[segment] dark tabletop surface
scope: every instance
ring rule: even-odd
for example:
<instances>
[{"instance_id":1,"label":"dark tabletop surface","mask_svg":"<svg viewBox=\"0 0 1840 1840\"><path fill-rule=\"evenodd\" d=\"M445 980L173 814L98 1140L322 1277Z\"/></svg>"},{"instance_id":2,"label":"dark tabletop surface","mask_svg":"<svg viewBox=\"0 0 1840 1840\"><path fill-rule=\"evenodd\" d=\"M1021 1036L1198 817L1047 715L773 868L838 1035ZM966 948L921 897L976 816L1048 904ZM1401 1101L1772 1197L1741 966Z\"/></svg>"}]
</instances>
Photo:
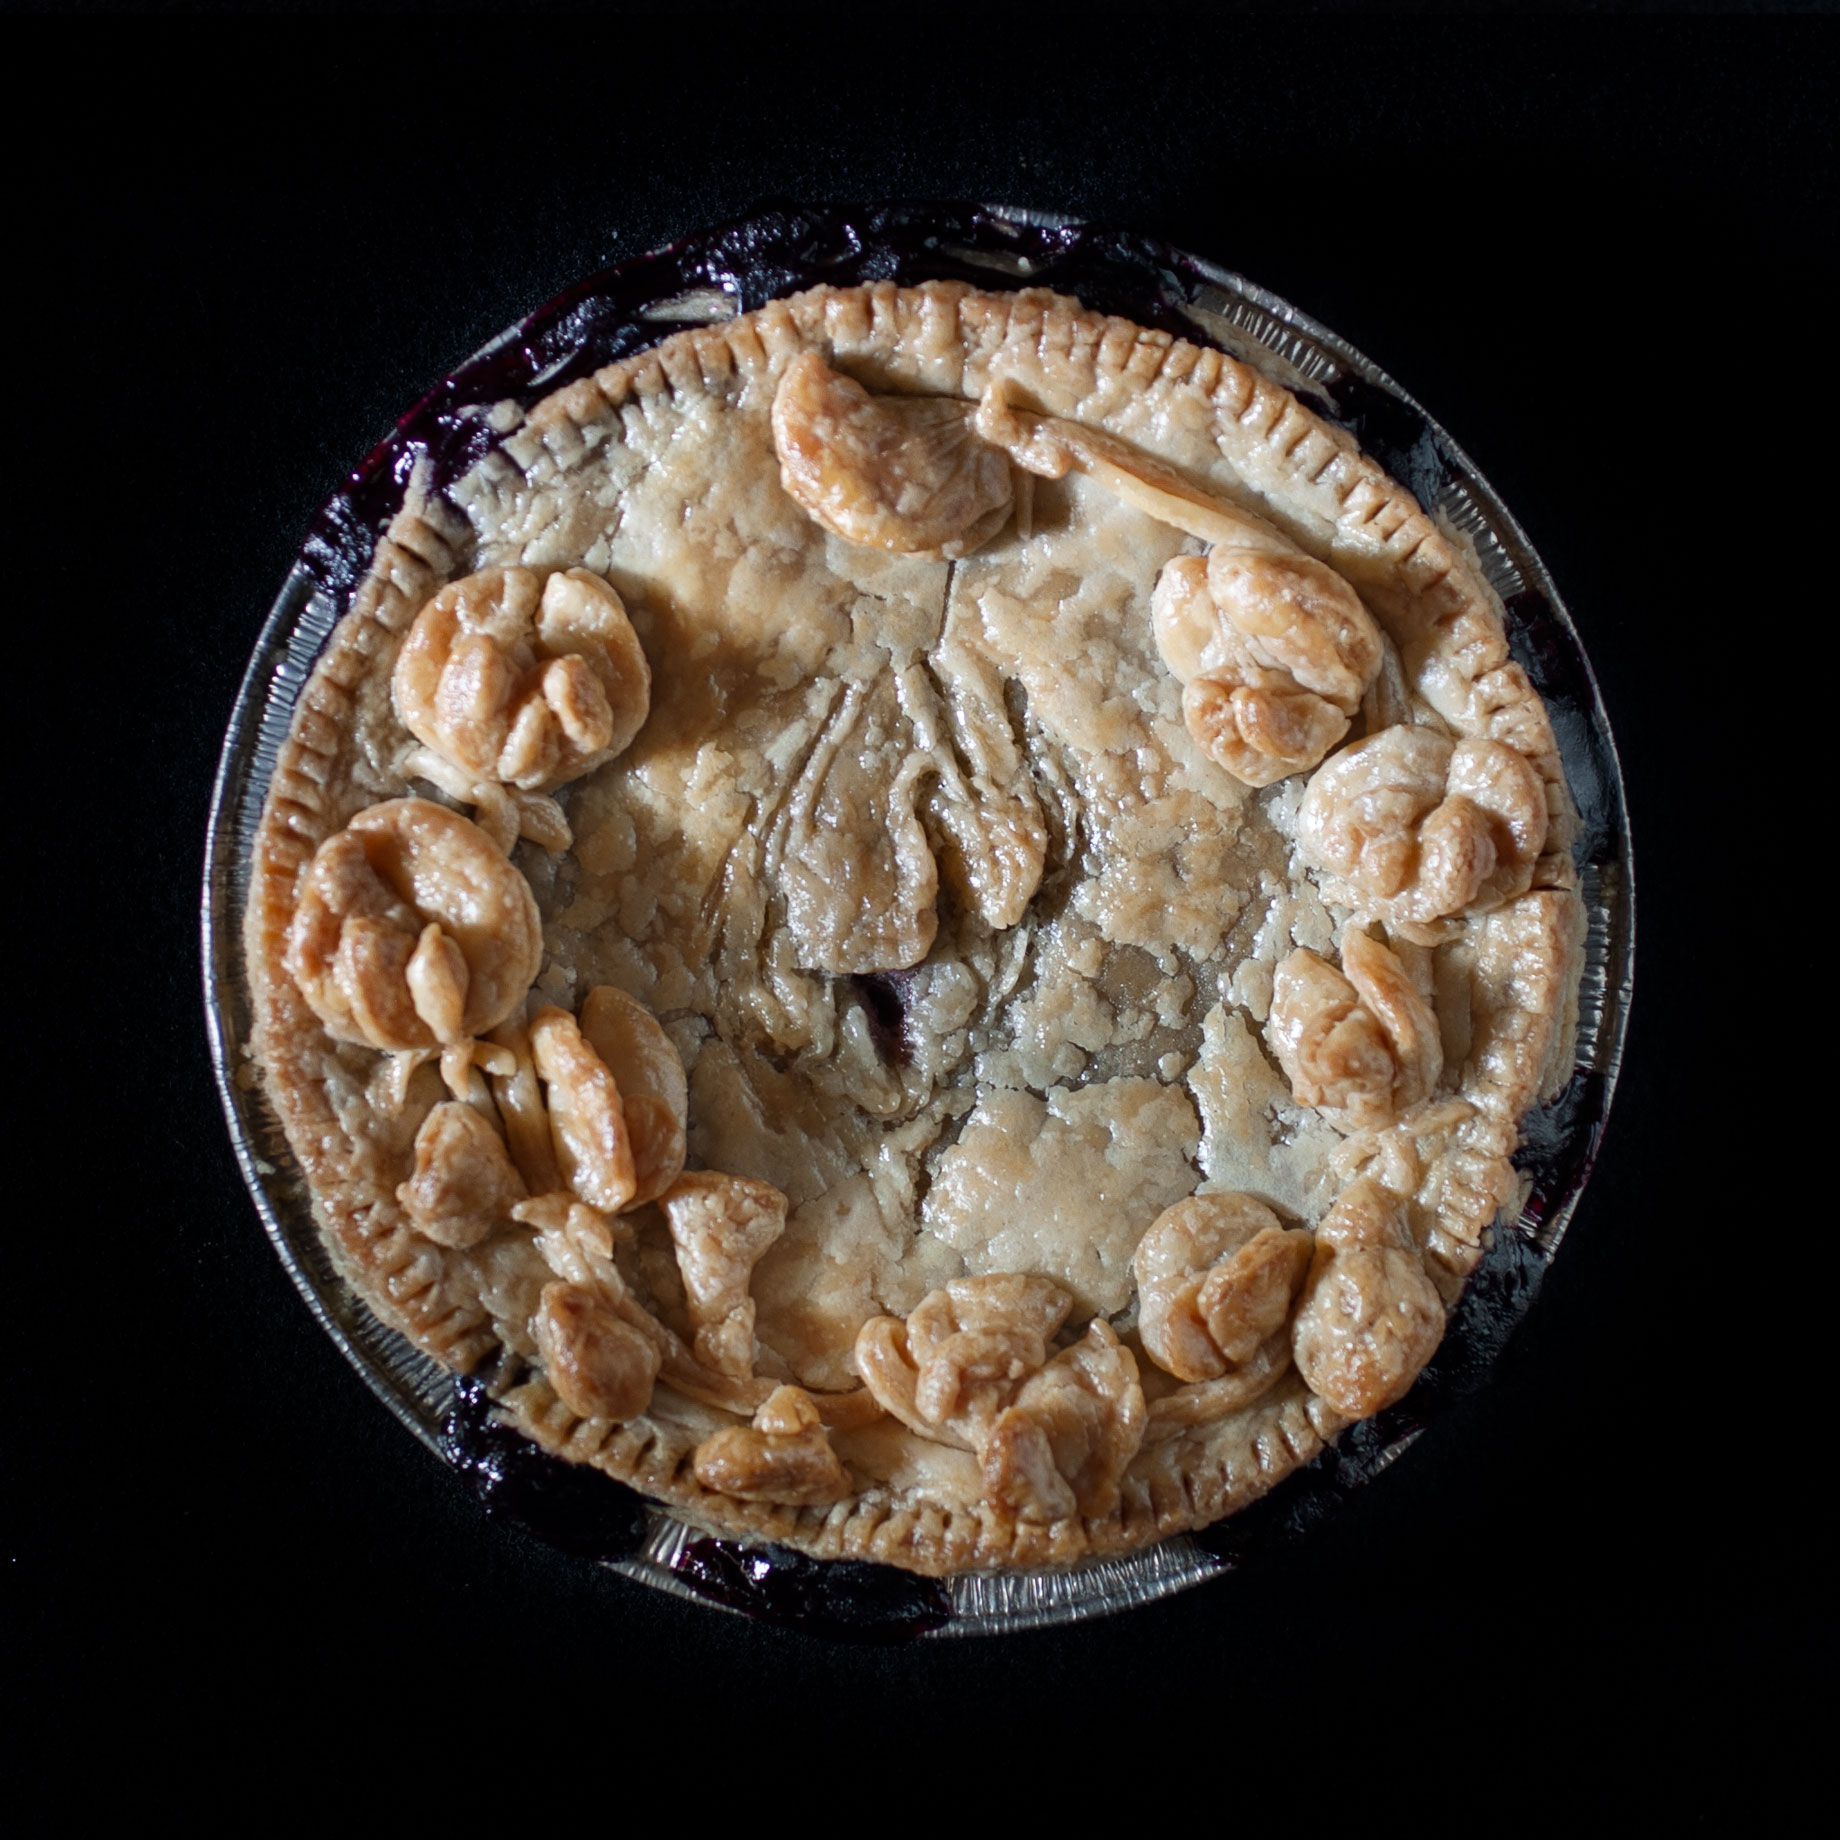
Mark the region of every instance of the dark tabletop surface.
<instances>
[{"instance_id":1,"label":"dark tabletop surface","mask_svg":"<svg viewBox=\"0 0 1840 1840\"><path fill-rule=\"evenodd\" d=\"M585 1745L614 1794L621 1743L671 1732L727 1807L756 1807L740 1758L780 1751L783 1791L841 1796L861 1740L889 1785L925 1754L956 1821L979 1773L1101 1781L1154 1820L1162 1781L1191 1776L1220 1816L1304 1772L1351 1819L1384 1786L1402 1814L1556 1793L1639 1803L1671 1785L1699 1815L1795 1766L1826 1565L1806 1491L1823 1463L1775 1353L1797 1313L1770 1121L1781 1090L1751 1033L1745 868L1771 861L1770 799L1727 794L1721 763L1781 783L1770 725L1818 653L1773 647L1816 626L1772 509L1833 471L1796 472L1789 438L1832 395L1831 335L1811 318L1834 219L1832 22L1302 18L1198 24L1160 8L1110 28L958 26L956 61L719 8L660 31L605 19L345 22L78 22L26 40L4 152L17 249L8 367L16 402L14 698L37 750L16 758L24 985L42 1020L12 1033L15 1088L58 1109L14 1135L13 1167L34 1172L10 1229L27 1254L7 1412L7 1592L21 1709L53 1735L97 1722L191 1780L224 1743L302 1759L370 1753L474 1781L519 1776L519 1757ZM572 278L763 201L970 197L1082 213L1188 247L1282 294L1385 366L1467 449L1541 549L1594 659L1628 775L1640 908L1635 1022L1604 1152L1562 1254L1491 1384L1295 1550L1143 1612L1080 1629L921 1648L841 1648L668 1601L484 1519L466 1490L385 1413L310 1318L264 1239L231 1157L205 1055L196 938L205 810L218 745L256 631L317 506L425 387Z\"/></svg>"}]
</instances>

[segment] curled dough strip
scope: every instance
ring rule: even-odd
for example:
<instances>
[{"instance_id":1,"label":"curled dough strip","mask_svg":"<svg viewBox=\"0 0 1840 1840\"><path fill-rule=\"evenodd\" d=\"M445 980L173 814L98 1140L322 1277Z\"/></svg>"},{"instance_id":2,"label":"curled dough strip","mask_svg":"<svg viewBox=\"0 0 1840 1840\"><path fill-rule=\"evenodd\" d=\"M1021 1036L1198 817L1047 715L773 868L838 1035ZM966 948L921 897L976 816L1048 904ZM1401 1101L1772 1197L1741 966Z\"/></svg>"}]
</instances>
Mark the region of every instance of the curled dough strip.
<instances>
[{"instance_id":1,"label":"curled dough strip","mask_svg":"<svg viewBox=\"0 0 1840 1840\"><path fill-rule=\"evenodd\" d=\"M1153 1445L1225 1418L1264 1397L1292 1364L1289 1333L1281 1330L1260 1347L1245 1363L1221 1377L1190 1384L1149 1403L1144 1444Z\"/></svg>"},{"instance_id":2,"label":"curled dough strip","mask_svg":"<svg viewBox=\"0 0 1840 1840\"><path fill-rule=\"evenodd\" d=\"M1294 544L1265 519L1195 485L1178 471L1116 437L1063 418L1041 415L1011 405L1002 379L992 382L977 406L975 425L982 438L1007 452L1016 465L1037 476L1058 480L1076 467L1133 507L1212 546L1300 553Z\"/></svg>"},{"instance_id":3,"label":"curled dough strip","mask_svg":"<svg viewBox=\"0 0 1840 1840\"><path fill-rule=\"evenodd\" d=\"M1057 1354L1022 1385L1015 1404L998 1415L978 1454L986 1488L993 1500L1026 1520L1051 1523L1076 1516L1101 1517L1117 1507L1123 1474L1142 1443L1148 1417L1134 1357L1103 1319L1094 1319L1081 1341Z\"/></svg>"}]
</instances>

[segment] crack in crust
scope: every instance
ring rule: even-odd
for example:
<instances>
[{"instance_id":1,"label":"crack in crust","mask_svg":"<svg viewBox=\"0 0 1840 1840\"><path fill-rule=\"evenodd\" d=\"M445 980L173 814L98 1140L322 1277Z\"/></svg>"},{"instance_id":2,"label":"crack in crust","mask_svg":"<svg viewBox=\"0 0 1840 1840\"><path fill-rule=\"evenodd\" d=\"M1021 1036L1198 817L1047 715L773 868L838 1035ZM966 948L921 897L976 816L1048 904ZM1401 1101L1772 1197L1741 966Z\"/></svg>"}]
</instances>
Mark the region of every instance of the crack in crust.
<instances>
[{"instance_id":1,"label":"crack in crust","mask_svg":"<svg viewBox=\"0 0 1840 1840\"><path fill-rule=\"evenodd\" d=\"M732 403L777 378L803 349L824 352L881 386L975 399L1001 376L1069 418L1099 423L1122 401L1142 409L1137 425L1206 429L1221 483L1355 586L1397 648L1403 684L1457 734L1503 744L1529 763L1545 797L1546 839L1529 878L1536 892L1460 926L1476 941L1476 983L1497 1001L1462 1070L1462 1090L1478 1107L1425 1179L1442 1181L1428 1257L1463 1258L1499 1205L1519 1111L1563 1065L1579 909L1565 877L1573 814L1544 710L1507 652L1498 610L1461 548L1347 439L1242 363L1035 291L998 297L947 284L813 291L723 326L683 334L547 399L478 471L473 489L487 496L538 470L566 471L621 417L704 396ZM377 1073L371 1050L329 1042L282 964L297 884L314 852L361 808L404 790L394 766L352 751L346 737L414 614L467 564L467 530L418 473L361 589L308 686L271 785L258 841L247 933L257 1016L253 1046L338 1263L382 1316L439 1359L462 1370L522 1332L482 1280L481 1249L437 1245L414 1230L395 1192L413 1163L409 1111L395 1131L353 1132ZM1145 1441L1120 1476L1111 1507L1043 1522L994 1497L948 1505L885 1485L829 1505L742 1501L710 1491L695 1477L691 1449L646 1419L619 1427L582 1415L540 1377L505 1395L504 1411L547 1448L602 1466L719 1531L788 1541L820 1557L864 1557L939 1573L981 1566L1052 1564L1129 1549L1233 1511L1314 1455L1347 1418L1289 1370L1249 1405ZM771 1387L756 1397L727 1409L758 1411Z\"/></svg>"}]
</instances>

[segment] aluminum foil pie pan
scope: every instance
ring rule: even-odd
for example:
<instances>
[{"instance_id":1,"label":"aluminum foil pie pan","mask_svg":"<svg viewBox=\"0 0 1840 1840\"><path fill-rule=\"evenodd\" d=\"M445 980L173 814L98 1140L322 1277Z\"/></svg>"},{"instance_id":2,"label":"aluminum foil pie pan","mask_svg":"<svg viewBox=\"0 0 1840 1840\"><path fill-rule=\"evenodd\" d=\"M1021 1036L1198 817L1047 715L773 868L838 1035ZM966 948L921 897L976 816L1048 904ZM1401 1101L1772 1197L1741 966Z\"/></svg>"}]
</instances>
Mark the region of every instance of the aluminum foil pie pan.
<instances>
[{"instance_id":1,"label":"aluminum foil pie pan","mask_svg":"<svg viewBox=\"0 0 1840 1840\"><path fill-rule=\"evenodd\" d=\"M1140 236L1020 209L921 204L768 211L591 275L495 339L419 402L320 512L262 630L230 719L211 806L203 912L206 1013L217 1079L238 1161L272 1244L313 1313L385 1406L420 1440L465 1477L487 1509L566 1549L676 1596L836 1638L879 1641L994 1633L1093 1618L1164 1597L1295 1540L1403 1453L1433 1419L1482 1382L1556 1254L1593 1164L1616 1080L1632 989L1634 892L1623 782L1609 723L1580 639L1543 564L1513 518L1452 438L1370 360L1286 302L1216 265ZM990 290L1048 285L1086 304L1227 351L1293 391L1468 537L1506 610L1511 650L1545 700L1581 819L1575 850L1588 923L1575 1067L1562 1093L1523 1121L1520 1218L1496 1228L1433 1360L1401 1403L1347 1431L1335 1446L1236 1517L1129 1556L1060 1569L925 1579L879 1565L817 1561L784 1549L710 1537L600 1472L564 1464L491 1419L486 1383L457 1378L382 1324L337 1275L314 1224L306 1186L245 1049L253 1019L241 937L261 808L301 691L421 460L443 488L475 464L495 440L486 411L508 397L525 405L687 326L724 320L811 285L958 278Z\"/></svg>"}]
</instances>

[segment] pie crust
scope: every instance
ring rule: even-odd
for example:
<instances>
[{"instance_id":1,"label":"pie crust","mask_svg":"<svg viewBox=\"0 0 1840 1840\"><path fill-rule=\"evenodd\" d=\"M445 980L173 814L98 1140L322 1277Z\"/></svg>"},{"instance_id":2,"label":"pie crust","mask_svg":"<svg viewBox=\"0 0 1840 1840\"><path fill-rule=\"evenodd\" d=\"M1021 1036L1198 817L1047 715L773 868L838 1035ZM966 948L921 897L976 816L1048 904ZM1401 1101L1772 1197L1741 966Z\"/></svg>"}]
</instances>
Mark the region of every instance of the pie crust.
<instances>
[{"instance_id":1,"label":"pie crust","mask_svg":"<svg viewBox=\"0 0 1840 1840\"><path fill-rule=\"evenodd\" d=\"M246 931L256 1058L338 1269L381 1318L451 1369L489 1373L501 1413L551 1452L601 1468L712 1531L938 1574L1119 1554L1236 1511L1411 1384L1499 1213L1516 1205L1519 1121L1570 1073L1583 928L1570 848L1577 822L1550 726L1469 545L1291 393L1239 360L1049 294L937 284L813 290L665 342L493 422L503 439L445 493L420 472L302 695L262 813ZM477 577L520 616L526 730L540 728L541 594L618 600L640 659L599 600L610 727L577 715L587 672L544 693L567 735L511 783L512 738L443 766L426 696L412 735L392 688L405 642L437 594ZM375 841L468 833L528 885L542 937L526 1007L505 1017L499 985L530 955L520 897L487 870L476 885L501 921L461 937ZM532 1183L508 1094L543 1077L562 1190ZM413 1002L379 1022L362 995L385 961ZM302 956L313 901L334 915L323 961ZM1341 622L1336 658L1284 647ZM1213 609L1250 595L1244 629Z\"/></svg>"}]
</instances>

